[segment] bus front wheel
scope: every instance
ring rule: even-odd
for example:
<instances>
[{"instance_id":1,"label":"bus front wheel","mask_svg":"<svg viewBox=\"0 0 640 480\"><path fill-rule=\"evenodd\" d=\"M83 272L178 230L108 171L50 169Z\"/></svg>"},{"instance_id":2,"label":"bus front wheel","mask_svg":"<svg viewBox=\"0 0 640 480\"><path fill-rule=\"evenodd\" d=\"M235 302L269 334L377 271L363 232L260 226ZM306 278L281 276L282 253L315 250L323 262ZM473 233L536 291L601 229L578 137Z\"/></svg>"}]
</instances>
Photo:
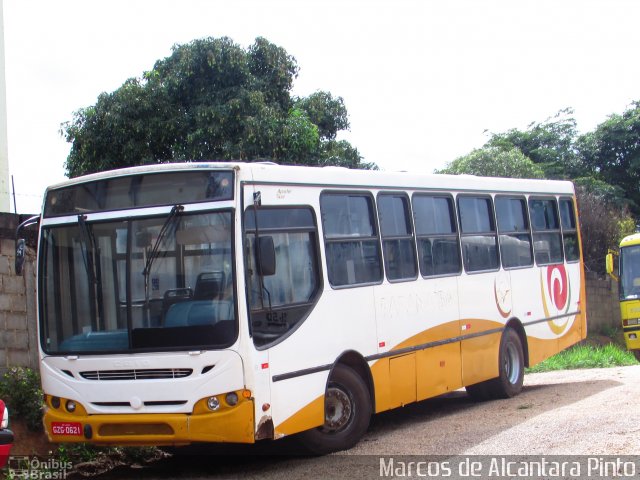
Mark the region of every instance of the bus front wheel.
<instances>
[{"instance_id":1,"label":"bus front wheel","mask_svg":"<svg viewBox=\"0 0 640 480\"><path fill-rule=\"evenodd\" d=\"M338 364L333 369L325 393L325 421L322 426L301 433L299 438L304 447L313 454L324 454L336 451L349 449L355 445L367 430L372 412L371 400L367 386L361 377L352 369L344 365Z\"/></svg>"}]
</instances>

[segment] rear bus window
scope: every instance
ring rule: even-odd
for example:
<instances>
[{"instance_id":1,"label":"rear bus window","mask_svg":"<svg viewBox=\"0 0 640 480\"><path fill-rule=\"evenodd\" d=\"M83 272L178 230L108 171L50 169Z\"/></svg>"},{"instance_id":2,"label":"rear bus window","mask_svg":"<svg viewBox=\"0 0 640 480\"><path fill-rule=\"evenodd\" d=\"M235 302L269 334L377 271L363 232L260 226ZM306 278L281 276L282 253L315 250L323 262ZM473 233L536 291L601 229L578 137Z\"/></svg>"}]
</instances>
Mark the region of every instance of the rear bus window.
<instances>
[{"instance_id":1,"label":"rear bus window","mask_svg":"<svg viewBox=\"0 0 640 480\"><path fill-rule=\"evenodd\" d=\"M561 198L559 204L564 247L566 262L574 262L579 260L580 255L574 206L572 198Z\"/></svg>"}]
</instances>

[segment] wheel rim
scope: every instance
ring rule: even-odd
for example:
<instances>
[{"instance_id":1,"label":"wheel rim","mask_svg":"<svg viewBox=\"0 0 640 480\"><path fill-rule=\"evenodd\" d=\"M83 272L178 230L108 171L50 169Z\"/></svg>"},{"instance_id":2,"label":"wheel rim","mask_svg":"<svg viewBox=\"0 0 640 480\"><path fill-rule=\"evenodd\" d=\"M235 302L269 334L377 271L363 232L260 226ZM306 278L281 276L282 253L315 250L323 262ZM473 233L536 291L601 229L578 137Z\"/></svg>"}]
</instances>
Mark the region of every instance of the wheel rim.
<instances>
[{"instance_id":1,"label":"wheel rim","mask_svg":"<svg viewBox=\"0 0 640 480\"><path fill-rule=\"evenodd\" d=\"M329 433L335 433L345 429L352 419L353 408L353 403L351 398L347 392L336 386L330 386L325 395L325 423L322 430Z\"/></svg>"},{"instance_id":2,"label":"wheel rim","mask_svg":"<svg viewBox=\"0 0 640 480\"><path fill-rule=\"evenodd\" d=\"M522 367L518 350L513 343L508 343L507 346L504 358L504 367L508 381L512 384L516 385L519 379Z\"/></svg>"}]
</instances>

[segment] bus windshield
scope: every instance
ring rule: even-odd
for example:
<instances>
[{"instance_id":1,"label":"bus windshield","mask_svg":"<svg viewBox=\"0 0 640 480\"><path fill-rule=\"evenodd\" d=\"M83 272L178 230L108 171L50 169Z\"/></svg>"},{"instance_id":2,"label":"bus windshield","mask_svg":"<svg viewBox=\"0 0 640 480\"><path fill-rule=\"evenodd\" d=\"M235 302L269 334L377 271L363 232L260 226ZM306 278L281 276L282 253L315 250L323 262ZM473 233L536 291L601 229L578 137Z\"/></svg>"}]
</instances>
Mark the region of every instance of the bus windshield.
<instances>
[{"instance_id":1,"label":"bus windshield","mask_svg":"<svg viewBox=\"0 0 640 480\"><path fill-rule=\"evenodd\" d=\"M620 296L622 300L627 299L635 299L640 298L640 245L621 248L620 255Z\"/></svg>"},{"instance_id":2,"label":"bus windshield","mask_svg":"<svg viewBox=\"0 0 640 480\"><path fill-rule=\"evenodd\" d=\"M184 213L181 206L175 206L168 215L89 222L84 215L79 215L77 223L43 227L41 243L41 339L44 352L58 354L145 351L203 348L224 348L232 344L237 335L233 281L232 240L232 211Z\"/></svg>"}]
</instances>

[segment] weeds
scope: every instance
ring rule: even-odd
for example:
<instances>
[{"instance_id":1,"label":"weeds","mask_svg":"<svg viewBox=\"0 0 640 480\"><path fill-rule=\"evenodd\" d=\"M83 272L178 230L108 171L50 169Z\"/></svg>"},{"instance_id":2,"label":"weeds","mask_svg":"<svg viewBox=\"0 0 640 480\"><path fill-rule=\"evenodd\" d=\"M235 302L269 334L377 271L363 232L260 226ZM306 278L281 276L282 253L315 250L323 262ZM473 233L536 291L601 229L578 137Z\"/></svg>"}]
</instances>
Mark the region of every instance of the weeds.
<instances>
[{"instance_id":1,"label":"weeds","mask_svg":"<svg viewBox=\"0 0 640 480\"><path fill-rule=\"evenodd\" d=\"M38 373L28 368L16 367L11 367L3 376L2 381L0 381L0 396L5 402L9 409L11 415L18 417L23 419L29 429L36 432L43 430L42 420L43 412L43 395L40 385L40 378Z\"/></svg>"},{"instance_id":2,"label":"weeds","mask_svg":"<svg viewBox=\"0 0 640 480\"><path fill-rule=\"evenodd\" d=\"M526 371L530 373L533 373L567 369L602 368L635 365L637 362L633 354L617 345L611 343L603 346L594 346L586 344L580 344L551 357Z\"/></svg>"}]
</instances>

